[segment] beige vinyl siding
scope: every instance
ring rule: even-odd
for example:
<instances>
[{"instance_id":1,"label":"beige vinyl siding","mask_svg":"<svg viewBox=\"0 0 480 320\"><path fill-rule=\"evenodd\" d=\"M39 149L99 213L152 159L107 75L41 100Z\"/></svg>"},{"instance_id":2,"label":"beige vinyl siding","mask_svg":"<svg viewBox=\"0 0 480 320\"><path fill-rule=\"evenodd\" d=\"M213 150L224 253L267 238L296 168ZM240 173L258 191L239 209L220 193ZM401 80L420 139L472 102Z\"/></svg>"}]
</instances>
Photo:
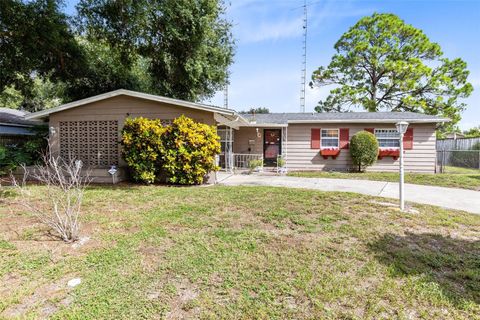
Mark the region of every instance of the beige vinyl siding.
<instances>
[{"instance_id":1,"label":"beige vinyl siding","mask_svg":"<svg viewBox=\"0 0 480 320\"><path fill-rule=\"evenodd\" d=\"M337 159L324 159L319 153L319 149L310 149L311 128L349 128L349 133L350 137L359 131L369 128L385 129L390 128L395 128L393 124L315 124L290 124L288 128L288 141L287 145L288 149L288 170L348 170L352 168L352 162L348 149L342 149ZM412 150L405 150L405 170L412 172L418 172L435 173L435 168L436 152L435 145L436 141L435 132L435 124L412 124L414 138ZM377 160L376 164L367 169L371 171L398 171L398 160L388 157L386 157L381 160Z\"/></svg>"},{"instance_id":2,"label":"beige vinyl siding","mask_svg":"<svg viewBox=\"0 0 480 320\"><path fill-rule=\"evenodd\" d=\"M116 96L111 98L99 101L51 114L49 120L49 126L55 128L57 133L59 132L59 123L62 121L95 121L114 120L118 121L118 141L120 141L120 135L124 122L127 117L138 117L140 116L153 119L171 120L183 115L190 117L197 121L212 125L216 124L213 112L192 109L128 96ZM59 148L58 133L52 136L52 152L59 154ZM121 159L119 147L119 166L125 166L125 162Z\"/></svg>"}]
</instances>

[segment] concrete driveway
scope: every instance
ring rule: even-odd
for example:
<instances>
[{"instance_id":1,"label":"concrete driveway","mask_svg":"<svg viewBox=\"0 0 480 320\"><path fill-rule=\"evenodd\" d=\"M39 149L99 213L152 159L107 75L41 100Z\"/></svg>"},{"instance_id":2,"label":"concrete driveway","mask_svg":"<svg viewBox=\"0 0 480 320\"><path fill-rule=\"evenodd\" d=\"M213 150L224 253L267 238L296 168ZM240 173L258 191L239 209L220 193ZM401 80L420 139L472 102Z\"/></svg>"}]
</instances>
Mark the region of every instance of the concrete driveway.
<instances>
[{"instance_id":1,"label":"concrete driveway","mask_svg":"<svg viewBox=\"0 0 480 320\"><path fill-rule=\"evenodd\" d=\"M398 199L399 189L398 183L362 180L310 178L264 175L223 175L219 180L218 184L231 186L238 185L261 186L272 186L330 191L351 192L374 196ZM405 198L407 201L438 206L446 208L462 210L473 213L480 214L480 192L471 190L409 184L405 184Z\"/></svg>"}]
</instances>

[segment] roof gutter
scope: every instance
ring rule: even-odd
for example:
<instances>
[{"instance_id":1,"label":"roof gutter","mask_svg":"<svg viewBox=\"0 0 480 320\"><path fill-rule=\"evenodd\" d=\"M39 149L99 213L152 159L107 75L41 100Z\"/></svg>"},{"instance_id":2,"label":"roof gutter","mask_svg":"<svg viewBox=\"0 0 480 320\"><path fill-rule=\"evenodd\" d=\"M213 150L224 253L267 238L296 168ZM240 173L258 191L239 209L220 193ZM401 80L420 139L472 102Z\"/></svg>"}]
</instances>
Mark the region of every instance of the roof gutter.
<instances>
[{"instance_id":1,"label":"roof gutter","mask_svg":"<svg viewBox=\"0 0 480 320\"><path fill-rule=\"evenodd\" d=\"M0 125L5 126L19 127L23 127L30 128L35 126L37 124L24 124L10 123L6 123L0 122ZM41 124L40 122L39 124Z\"/></svg>"},{"instance_id":2,"label":"roof gutter","mask_svg":"<svg viewBox=\"0 0 480 320\"><path fill-rule=\"evenodd\" d=\"M250 127L270 128L279 128L288 127L288 124L269 123L264 123L258 124L260 123L249 122L247 126Z\"/></svg>"},{"instance_id":3,"label":"roof gutter","mask_svg":"<svg viewBox=\"0 0 480 320\"><path fill-rule=\"evenodd\" d=\"M349 120L345 119L337 120L289 120L287 124L300 124L321 123L392 123L396 123L400 121L405 121L411 123L442 123L449 122L452 120L445 118L440 118L436 119L353 119Z\"/></svg>"}]
</instances>

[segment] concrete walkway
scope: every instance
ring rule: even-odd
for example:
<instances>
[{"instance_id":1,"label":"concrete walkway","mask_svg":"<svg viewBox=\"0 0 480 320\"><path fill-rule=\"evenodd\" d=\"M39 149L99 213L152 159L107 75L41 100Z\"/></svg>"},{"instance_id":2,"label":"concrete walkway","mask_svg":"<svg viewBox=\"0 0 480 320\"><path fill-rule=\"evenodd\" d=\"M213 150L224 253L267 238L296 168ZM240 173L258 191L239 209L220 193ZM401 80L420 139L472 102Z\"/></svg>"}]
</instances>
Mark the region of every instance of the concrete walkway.
<instances>
[{"instance_id":1,"label":"concrete walkway","mask_svg":"<svg viewBox=\"0 0 480 320\"><path fill-rule=\"evenodd\" d=\"M238 185L261 186L272 186L309 189L325 191L351 192L374 196L398 199L399 189L398 183L362 180L335 179L315 178L307 178L267 175L223 175L219 180L219 184L231 186ZM463 210L473 213L480 214L480 192L471 190L430 186L426 186L411 184L405 184L405 197L406 201L432 205L453 209Z\"/></svg>"}]
</instances>

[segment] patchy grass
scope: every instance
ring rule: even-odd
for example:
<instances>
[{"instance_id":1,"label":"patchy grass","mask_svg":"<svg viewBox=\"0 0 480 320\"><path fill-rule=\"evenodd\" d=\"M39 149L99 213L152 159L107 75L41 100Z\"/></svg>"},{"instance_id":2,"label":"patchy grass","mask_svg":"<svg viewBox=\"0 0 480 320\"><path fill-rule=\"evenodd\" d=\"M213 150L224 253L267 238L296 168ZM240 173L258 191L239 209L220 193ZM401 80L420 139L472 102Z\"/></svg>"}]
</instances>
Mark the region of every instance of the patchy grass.
<instances>
[{"instance_id":1,"label":"patchy grass","mask_svg":"<svg viewBox=\"0 0 480 320\"><path fill-rule=\"evenodd\" d=\"M413 184L437 186L459 188L475 190L480 190L480 170L465 169L461 170L455 167L454 171L449 171L449 173L437 174L405 173L405 182ZM399 181L399 174L391 172L366 172L362 173L350 172L318 171L298 171L288 173L289 176L313 178L355 179L362 180L371 180L397 182Z\"/></svg>"},{"instance_id":2,"label":"patchy grass","mask_svg":"<svg viewBox=\"0 0 480 320\"><path fill-rule=\"evenodd\" d=\"M446 173L457 174L469 174L480 175L480 169L476 169L459 167L449 166L445 166L445 171Z\"/></svg>"},{"instance_id":3,"label":"patchy grass","mask_svg":"<svg viewBox=\"0 0 480 320\"><path fill-rule=\"evenodd\" d=\"M414 319L474 319L480 314L480 216L425 206L416 206L419 214L405 214L385 204L386 200L354 194L265 187L241 187L173 188L153 186L125 186L114 187L91 187L86 194L83 236L89 236L90 240L83 246L76 247L46 238L42 229L35 225L27 213L13 204L0 207L0 268L0 318L106 319L119 318L143 319L154 318L256 318L260 319L309 318L376 319L383 318ZM66 281L79 276L83 282L72 290L67 288ZM43 187L34 187L40 194Z\"/></svg>"}]
</instances>

